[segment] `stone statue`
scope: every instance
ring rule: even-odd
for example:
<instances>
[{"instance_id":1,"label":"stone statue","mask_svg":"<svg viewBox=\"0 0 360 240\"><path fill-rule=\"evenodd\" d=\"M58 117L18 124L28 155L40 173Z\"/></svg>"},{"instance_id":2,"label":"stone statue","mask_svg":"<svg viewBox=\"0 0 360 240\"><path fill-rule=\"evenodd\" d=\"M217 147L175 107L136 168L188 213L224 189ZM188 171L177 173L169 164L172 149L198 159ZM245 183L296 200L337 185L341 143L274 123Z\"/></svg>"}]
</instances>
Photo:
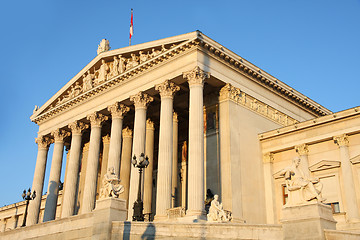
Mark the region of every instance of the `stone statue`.
<instances>
[{"instance_id":1,"label":"stone statue","mask_svg":"<svg viewBox=\"0 0 360 240\"><path fill-rule=\"evenodd\" d=\"M218 201L219 196L216 194L215 193L214 198L211 202L211 204L209 210L209 214L207 214L207 220L210 222L226 222L230 221L230 220L227 214L223 208L222 204Z\"/></svg>"},{"instance_id":2,"label":"stone statue","mask_svg":"<svg viewBox=\"0 0 360 240\"><path fill-rule=\"evenodd\" d=\"M97 69L98 76L95 80L94 83L97 85L107 80L107 76L109 68L105 61L106 60L102 60L102 64L99 69L98 71Z\"/></svg>"},{"instance_id":3,"label":"stone statue","mask_svg":"<svg viewBox=\"0 0 360 240\"><path fill-rule=\"evenodd\" d=\"M82 93L82 88L77 81L75 84L75 86L72 86L70 94L70 98L73 98L79 95L80 95L81 91Z\"/></svg>"},{"instance_id":4,"label":"stone statue","mask_svg":"<svg viewBox=\"0 0 360 240\"><path fill-rule=\"evenodd\" d=\"M33 114L40 108L36 105L35 106L33 110Z\"/></svg>"},{"instance_id":5,"label":"stone statue","mask_svg":"<svg viewBox=\"0 0 360 240\"><path fill-rule=\"evenodd\" d=\"M126 64L125 66L126 60L127 59L121 56L123 55L119 55L119 65L118 69L119 73L120 74L124 73L126 69Z\"/></svg>"},{"instance_id":6,"label":"stone statue","mask_svg":"<svg viewBox=\"0 0 360 240\"><path fill-rule=\"evenodd\" d=\"M139 54L140 64L147 61L149 58L149 54L146 54L142 52L144 51L139 51Z\"/></svg>"},{"instance_id":7,"label":"stone statue","mask_svg":"<svg viewBox=\"0 0 360 240\"><path fill-rule=\"evenodd\" d=\"M138 57L134 54L132 52L131 57L131 58L127 60L126 70L127 70L136 66L139 65L139 57Z\"/></svg>"},{"instance_id":8,"label":"stone statue","mask_svg":"<svg viewBox=\"0 0 360 240\"><path fill-rule=\"evenodd\" d=\"M109 51L110 49L109 41L106 39L102 39L99 45L98 44L97 54L99 54L106 51Z\"/></svg>"},{"instance_id":9,"label":"stone statue","mask_svg":"<svg viewBox=\"0 0 360 240\"><path fill-rule=\"evenodd\" d=\"M158 50L156 50L153 48L152 50L151 57L154 57L160 54L162 52Z\"/></svg>"},{"instance_id":10,"label":"stone statue","mask_svg":"<svg viewBox=\"0 0 360 240\"><path fill-rule=\"evenodd\" d=\"M111 78L117 76L119 73L119 61L117 57L115 55L113 58L113 63L112 61L110 73L108 76L108 78Z\"/></svg>"},{"instance_id":11,"label":"stone statue","mask_svg":"<svg viewBox=\"0 0 360 240\"><path fill-rule=\"evenodd\" d=\"M100 191L100 199L110 197L118 198L121 193L124 192L124 188L120 183L121 181L116 175L113 167L109 167L108 170L108 172L104 175L103 180L103 185Z\"/></svg>"},{"instance_id":12,"label":"stone statue","mask_svg":"<svg viewBox=\"0 0 360 240\"><path fill-rule=\"evenodd\" d=\"M92 81L94 77L94 75L90 73L90 69L89 71L88 69L87 74L86 76L84 73L83 78L83 92L85 92L91 89L92 87L93 89Z\"/></svg>"},{"instance_id":13,"label":"stone statue","mask_svg":"<svg viewBox=\"0 0 360 240\"><path fill-rule=\"evenodd\" d=\"M299 157L295 157L293 160L291 165L281 171L281 175L285 176L285 181L287 189L289 193L288 200L285 206L295 206L308 203L309 201L316 200L319 202L323 202L324 200L321 193L322 189L322 183L320 183L319 179L315 178L307 177L304 173L299 167L301 159Z\"/></svg>"}]
</instances>

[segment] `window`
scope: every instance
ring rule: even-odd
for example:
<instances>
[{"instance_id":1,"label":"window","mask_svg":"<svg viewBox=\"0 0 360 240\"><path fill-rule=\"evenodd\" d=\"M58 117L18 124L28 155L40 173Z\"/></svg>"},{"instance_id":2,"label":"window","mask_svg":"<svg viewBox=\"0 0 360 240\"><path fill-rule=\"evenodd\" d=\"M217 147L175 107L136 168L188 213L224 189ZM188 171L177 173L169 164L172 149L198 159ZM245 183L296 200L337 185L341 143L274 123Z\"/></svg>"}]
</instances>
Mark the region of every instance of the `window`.
<instances>
[{"instance_id":1,"label":"window","mask_svg":"<svg viewBox=\"0 0 360 240\"><path fill-rule=\"evenodd\" d=\"M332 203L324 203L327 205L331 206L333 214L334 213L340 213L340 211L339 202L334 202Z\"/></svg>"}]
</instances>

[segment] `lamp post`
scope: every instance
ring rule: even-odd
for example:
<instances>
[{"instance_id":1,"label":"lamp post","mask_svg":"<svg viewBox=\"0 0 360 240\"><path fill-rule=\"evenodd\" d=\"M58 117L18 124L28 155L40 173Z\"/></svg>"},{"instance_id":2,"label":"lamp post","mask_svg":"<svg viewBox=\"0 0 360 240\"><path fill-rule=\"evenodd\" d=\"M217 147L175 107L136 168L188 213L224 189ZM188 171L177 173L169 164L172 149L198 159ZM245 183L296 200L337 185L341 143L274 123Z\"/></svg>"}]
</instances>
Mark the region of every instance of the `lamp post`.
<instances>
[{"instance_id":1,"label":"lamp post","mask_svg":"<svg viewBox=\"0 0 360 240\"><path fill-rule=\"evenodd\" d=\"M28 207L30 200L34 200L36 196L36 192L35 189L31 195L31 190L29 187L28 192L26 192L26 190L23 191L22 196L23 199L26 200L26 206L24 216L23 223L21 227L27 226L26 225L26 221L28 209Z\"/></svg>"},{"instance_id":2,"label":"lamp post","mask_svg":"<svg viewBox=\"0 0 360 240\"><path fill-rule=\"evenodd\" d=\"M138 194L137 199L134 203L133 208L134 212L133 213L133 221L144 221L143 207L143 203L141 197L141 184L142 174L143 168L146 168L149 164L148 158L146 155L146 158L143 152L142 154L141 152L140 157L138 161L135 155L133 156L132 163L134 167L139 168L139 179Z\"/></svg>"}]
</instances>

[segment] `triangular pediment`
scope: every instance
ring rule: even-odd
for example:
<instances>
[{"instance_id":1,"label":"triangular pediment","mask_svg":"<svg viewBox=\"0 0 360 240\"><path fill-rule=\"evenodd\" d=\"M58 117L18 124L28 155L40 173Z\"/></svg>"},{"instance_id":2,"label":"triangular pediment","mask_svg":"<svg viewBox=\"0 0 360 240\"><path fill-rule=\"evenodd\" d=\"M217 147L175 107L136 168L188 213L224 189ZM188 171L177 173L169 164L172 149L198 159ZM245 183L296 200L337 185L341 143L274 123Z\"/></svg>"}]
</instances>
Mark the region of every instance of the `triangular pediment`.
<instances>
[{"instance_id":1,"label":"triangular pediment","mask_svg":"<svg viewBox=\"0 0 360 240\"><path fill-rule=\"evenodd\" d=\"M317 163L309 167L309 170L312 172L324 170L329 169L336 168L340 167L341 164L340 161L339 161L322 160Z\"/></svg>"},{"instance_id":2,"label":"triangular pediment","mask_svg":"<svg viewBox=\"0 0 360 240\"><path fill-rule=\"evenodd\" d=\"M359 164L360 162L360 155L358 155L350 159L351 163L354 164Z\"/></svg>"}]
</instances>

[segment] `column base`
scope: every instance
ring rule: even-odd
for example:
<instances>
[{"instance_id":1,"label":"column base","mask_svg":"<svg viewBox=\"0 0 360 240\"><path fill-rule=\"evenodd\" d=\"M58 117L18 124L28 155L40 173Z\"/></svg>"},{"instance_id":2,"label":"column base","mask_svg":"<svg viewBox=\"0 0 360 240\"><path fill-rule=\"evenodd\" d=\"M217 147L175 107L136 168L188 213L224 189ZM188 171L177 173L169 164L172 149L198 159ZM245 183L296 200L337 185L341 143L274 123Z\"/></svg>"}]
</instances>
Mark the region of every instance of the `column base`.
<instances>
[{"instance_id":1,"label":"column base","mask_svg":"<svg viewBox=\"0 0 360 240\"><path fill-rule=\"evenodd\" d=\"M186 222L206 222L207 220L206 212L204 211L192 210L188 210L187 212L186 210L186 215L184 217L180 218L178 218L179 221Z\"/></svg>"},{"instance_id":2,"label":"column base","mask_svg":"<svg viewBox=\"0 0 360 240\"><path fill-rule=\"evenodd\" d=\"M312 204L302 205L298 206L284 207L282 210L282 219L279 221L283 224L284 239L312 239L321 240L325 239L324 229L336 230L336 222L333 217L331 207L321 203L314 203Z\"/></svg>"}]
</instances>

